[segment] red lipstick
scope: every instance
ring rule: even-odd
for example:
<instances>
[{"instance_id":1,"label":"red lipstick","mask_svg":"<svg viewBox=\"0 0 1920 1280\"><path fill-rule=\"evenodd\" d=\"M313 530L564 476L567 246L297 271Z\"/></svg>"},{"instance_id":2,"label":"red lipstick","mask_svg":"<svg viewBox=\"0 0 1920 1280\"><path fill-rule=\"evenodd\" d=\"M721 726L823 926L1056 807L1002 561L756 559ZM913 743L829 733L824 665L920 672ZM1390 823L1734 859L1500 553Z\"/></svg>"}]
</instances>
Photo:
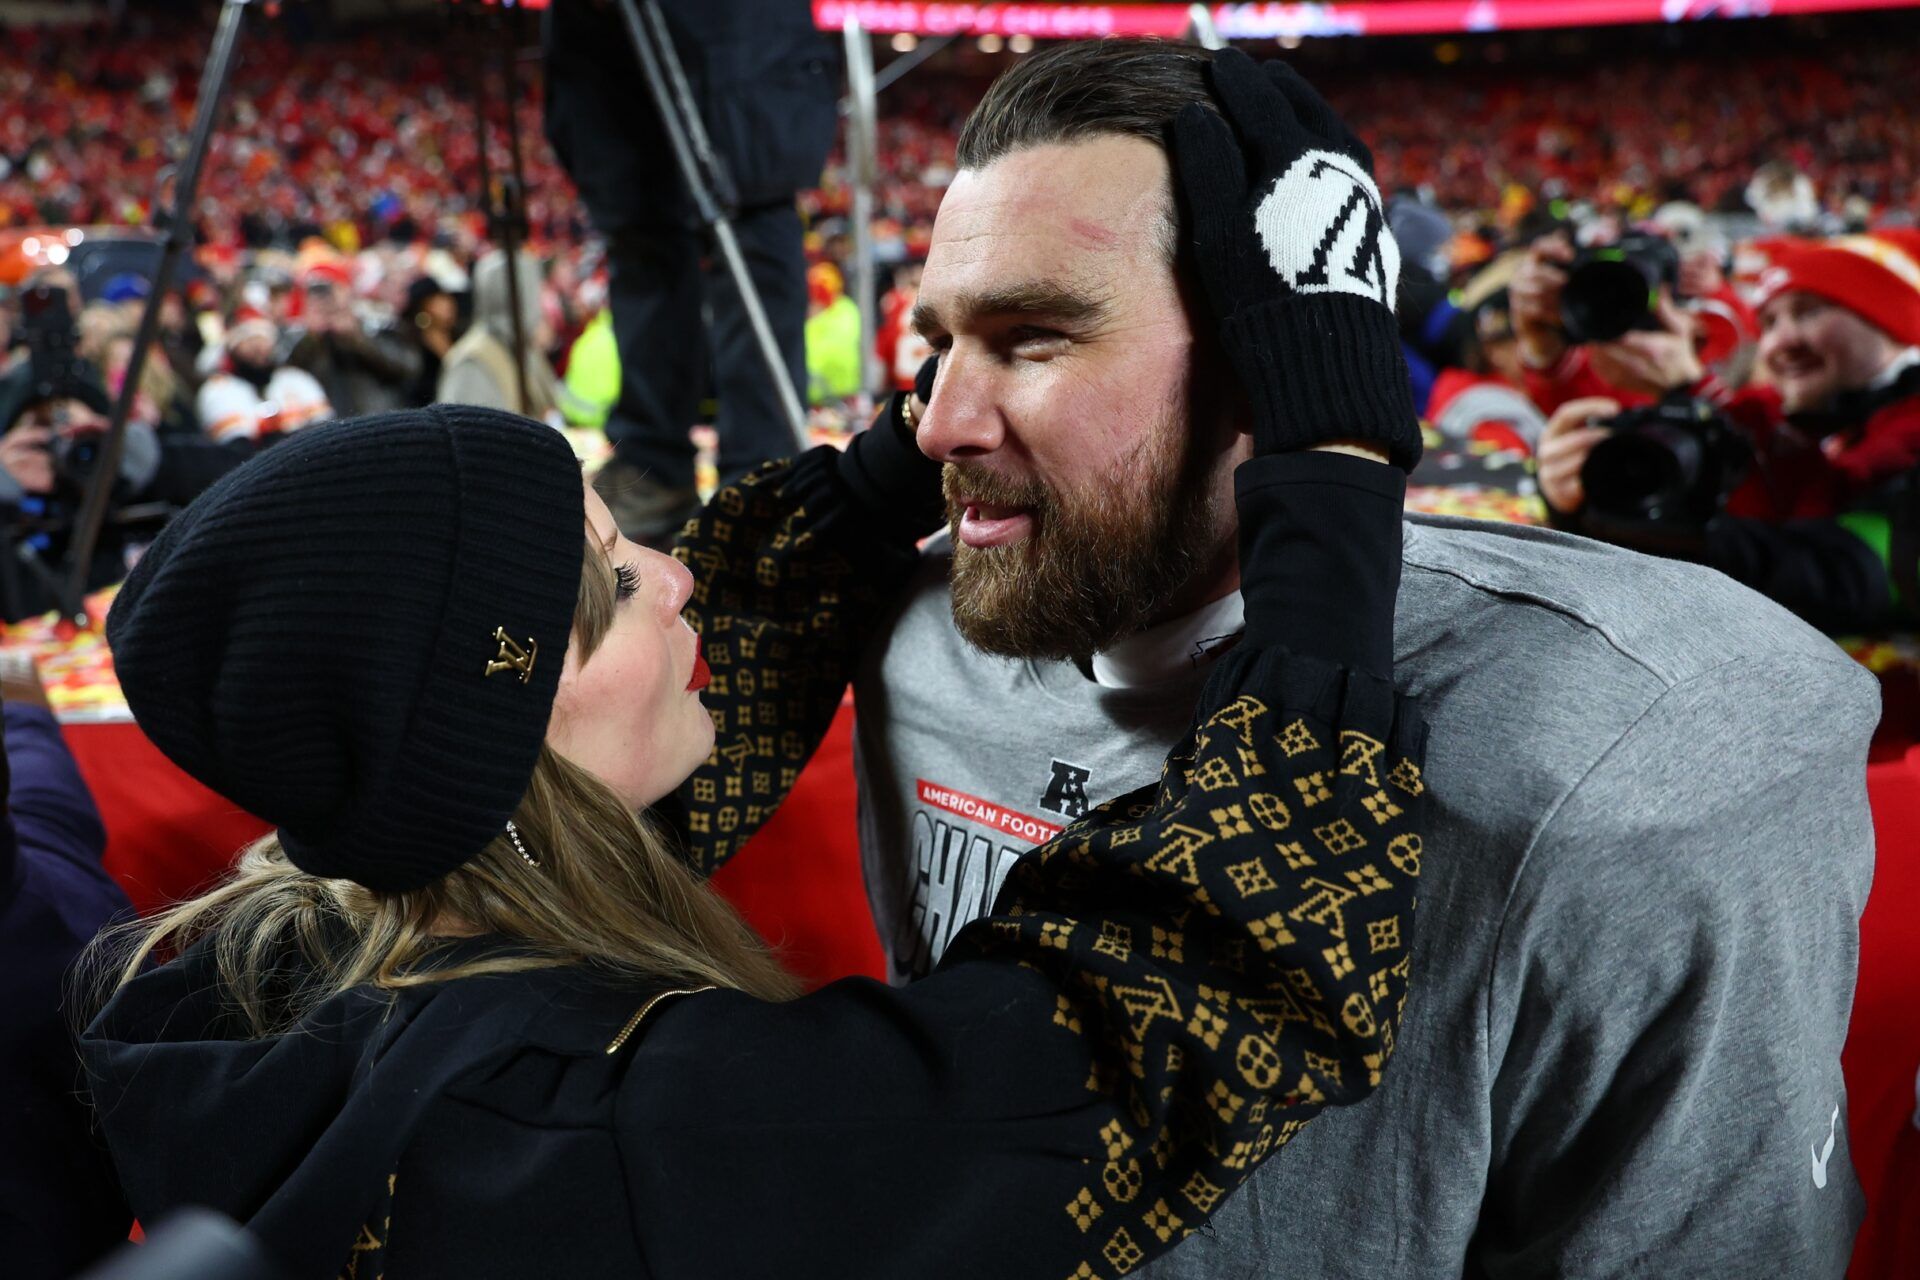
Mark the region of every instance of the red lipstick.
<instances>
[{"instance_id":1,"label":"red lipstick","mask_svg":"<svg viewBox=\"0 0 1920 1280\"><path fill-rule=\"evenodd\" d=\"M696 635L694 663L687 688L688 692L696 692L708 686L711 676L710 669L700 649L698 637Z\"/></svg>"}]
</instances>

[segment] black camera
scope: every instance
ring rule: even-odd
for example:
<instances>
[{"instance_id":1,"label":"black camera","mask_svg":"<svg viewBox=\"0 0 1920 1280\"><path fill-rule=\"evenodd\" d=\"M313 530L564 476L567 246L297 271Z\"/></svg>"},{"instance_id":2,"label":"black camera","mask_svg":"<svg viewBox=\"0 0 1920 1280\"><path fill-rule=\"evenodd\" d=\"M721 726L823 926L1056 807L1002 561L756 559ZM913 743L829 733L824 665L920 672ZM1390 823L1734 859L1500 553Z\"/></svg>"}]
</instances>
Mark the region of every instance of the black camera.
<instances>
[{"instance_id":1,"label":"black camera","mask_svg":"<svg viewBox=\"0 0 1920 1280\"><path fill-rule=\"evenodd\" d=\"M26 289L21 295L22 335L29 352L27 392L17 404L15 419L29 409L52 400L76 399L102 415L111 410L104 386L90 364L76 354L77 332L65 288L44 283ZM0 432L13 426L12 421L0 425Z\"/></svg>"},{"instance_id":2,"label":"black camera","mask_svg":"<svg viewBox=\"0 0 1920 1280\"><path fill-rule=\"evenodd\" d=\"M1576 344L1611 341L1633 330L1657 328L1654 313L1660 286L1678 290L1680 257L1672 243L1658 235L1637 232L1625 235L1612 244L1581 249L1569 267L1561 298L1561 322L1569 341Z\"/></svg>"},{"instance_id":3,"label":"black camera","mask_svg":"<svg viewBox=\"0 0 1920 1280\"><path fill-rule=\"evenodd\" d=\"M29 353L26 395L16 401L13 420L0 426L0 431L9 430L28 410L52 401L76 400L104 417L111 409L103 383L91 364L77 354L77 332L65 288L43 282L24 291L21 296L22 332ZM52 446L56 472L65 487L78 491L85 488L98 457L100 443L96 438L58 436Z\"/></svg>"},{"instance_id":4,"label":"black camera","mask_svg":"<svg viewBox=\"0 0 1920 1280\"><path fill-rule=\"evenodd\" d=\"M1730 493L1740 484L1751 464L1753 454L1745 436L1709 404L1688 398L1671 398L1650 406L1628 410L1599 424L1612 433L1593 447L1580 473L1588 512L1591 517L1637 525L1700 525L1718 513Z\"/></svg>"}]
</instances>

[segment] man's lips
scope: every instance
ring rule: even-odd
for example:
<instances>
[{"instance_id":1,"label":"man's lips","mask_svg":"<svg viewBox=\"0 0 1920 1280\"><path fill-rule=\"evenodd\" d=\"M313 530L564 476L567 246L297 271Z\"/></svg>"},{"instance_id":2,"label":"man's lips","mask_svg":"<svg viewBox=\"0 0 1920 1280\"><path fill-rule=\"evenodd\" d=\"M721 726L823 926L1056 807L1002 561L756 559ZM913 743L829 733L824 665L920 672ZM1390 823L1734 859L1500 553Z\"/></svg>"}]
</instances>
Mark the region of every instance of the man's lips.
<instances>
[{"instance_id":1,"label":"man's lips","mask_svg":"<svg viewBox=\"0 0 1920 1280\"><path fill-rule=\"evenodd\" d=\"M1026 538L1032 533L1033 519L1030 508L990 504L966 500L957 535L965 545L976 549L1010 544Z\"/></svg>"},{"instance_id":2,"label":"man's lips","mask_svg":"<svg viewBox=\"0 0 1920 1280\"><path fill-rule=\"evenodd\" d=\"M697 692L708 686L711 676L709 667L701 651L697 634L695 640L695 651L693 667L687 687L687 692Z\"/></svg>"}]
</instances>

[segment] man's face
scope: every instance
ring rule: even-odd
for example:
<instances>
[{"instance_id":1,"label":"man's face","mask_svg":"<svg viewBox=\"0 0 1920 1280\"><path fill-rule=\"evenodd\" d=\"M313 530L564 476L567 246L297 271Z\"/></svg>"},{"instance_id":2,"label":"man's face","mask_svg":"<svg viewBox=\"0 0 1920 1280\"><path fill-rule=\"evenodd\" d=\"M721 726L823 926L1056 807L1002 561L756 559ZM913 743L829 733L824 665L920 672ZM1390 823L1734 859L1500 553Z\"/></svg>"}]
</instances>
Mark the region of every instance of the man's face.
<instances>
[{"instance_id":1,"label":"man's face","mask_svg":"<svg viewBox=\"0 0 1920 1280\"><path fill-rule=\"evenodd\" d=\"M1867 387L1896 351L1891 339L1849 310L1810 293L1789 290L1770 300L1761 310L1758 356L1781 395L1785 412L1795 413L1821 408L1841 392Z\"/></svg>"},{"instance_id":2,"label":"man's face","mask_svg":"<svg viewBox=\"0 0 1920 1280\"><path fill-rule=\"evenodd\" d=\"M248 334L233 343L231 349L234 359L244 364L257 367L264 367L272 361L275 348L274 339L262 334Z\"/></svg>"},{"instance_id":3,"label":"man's face","mask_svg":"<svg viewBox=\"0 0 1920 1280\"><path fill-rule=\"evenodd\" d=\"M1225 375L1195 375L1201 351L1171 256L1169 165L1163 150L1141 139L1114 136L1024 149L956 177L940 208L914 314L916 326L943 355L932 400L917 429L921 451L942 462L955 548L952 582L956 624L970 641L989 652L1052 657L1089 654L1152 622L1196 606L1233 584L1231 470L1246 454L1246 443L1228 423Z\"/></svg>"}]
</instances>

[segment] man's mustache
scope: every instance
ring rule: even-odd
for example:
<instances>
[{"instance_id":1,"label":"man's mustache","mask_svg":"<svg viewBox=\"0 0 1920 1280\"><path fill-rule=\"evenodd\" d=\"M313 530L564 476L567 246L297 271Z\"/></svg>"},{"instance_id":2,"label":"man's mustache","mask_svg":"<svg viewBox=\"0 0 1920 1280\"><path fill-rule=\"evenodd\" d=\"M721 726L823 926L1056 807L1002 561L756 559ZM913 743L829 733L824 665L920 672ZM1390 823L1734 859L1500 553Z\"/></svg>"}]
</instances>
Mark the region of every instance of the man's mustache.
<instances>
[{"instance_id":1,"label":"man's mustache","mask_svg":"<svg viewBox=\"0 0 1920 1280\"><path fill-rule=\"evenodd\" d=\"M942 472L942 490L949 509L956 512L968 501L998 506L1017 506L1043 511L1053 506L1052 490L1040 480L1007 477L979 464L946 463Z\"/></svg>"}]
</instances>

